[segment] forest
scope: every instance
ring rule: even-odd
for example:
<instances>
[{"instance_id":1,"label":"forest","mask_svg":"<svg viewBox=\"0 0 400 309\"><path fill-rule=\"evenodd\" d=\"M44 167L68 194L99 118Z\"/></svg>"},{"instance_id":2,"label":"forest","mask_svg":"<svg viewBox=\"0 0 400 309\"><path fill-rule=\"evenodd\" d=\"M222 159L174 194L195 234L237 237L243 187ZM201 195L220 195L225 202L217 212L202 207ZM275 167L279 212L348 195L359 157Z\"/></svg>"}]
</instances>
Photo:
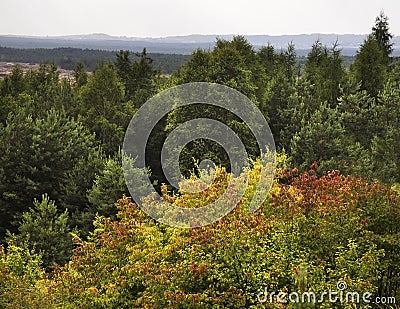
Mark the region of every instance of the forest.
<instances>
[{"instance_id":1,"label":"forest","mask_svg":"<svg viewBox=\"0 0 400 309\"><path fill-rule=\"evenodd\" d=\"M286 50L275 50L272 45L256 50L240 35L229 41L218 39L213 50L195 50L187 61L169 75L160 74L146 50L134 56L128 51L120 51L111 60L99 62L91 75L83 62L76 62L72 80L60 79L56 64L42 64L39 69L25 73L17 66L0 83L0 308L398 308L394 298L400 298L400 60L392 57L393 44L387 16L381 12L350 67L345 64L338 45L326 46L316 41L302 65L297 59L295 46L289 43ZM177 190L168 184L160 166L162 144L173 129L188 120L202 116L218 120L231 127L243 141L252 161L248 186L243 197L231 213L211 225L188 229L169 227L147 216L130 197L123 174L121 149L127 127L132 117L149 98L166 89L191 82L210 82L228 86L247 96L256 105L268 122L274 137L277 151L275 177L268 197L256 212L248 212L256 183L261 177L259 156L245 123L230 113L206 106L178 108L162 119L153 130L146 154L150 176L158 192L173 205L190 208L199 207L220 196L226 189L231 169L225 153L216 143L197 140L186 145L179 159L182 172L187 178ZM371 294L370 301L348 302L341 300L303 303L279 300L278 293L321 293L340 290L339 283L345 284L345 291ZM194 194L181 190L201 178L197 163L205 158L217 163L212 184L205 190ZM277 294L261 301L259 295L267 290Z\"/></svg>"},{"instance_id":2,"label":"forest","mask_svg":"<svg viewBox=\"0 0 400 309\"><path fill-rule=\"evenodd\" d=\"M44 64L48 64L53 63L63 69L72 70L78 62L82 62L87 70L91 72L96 69L99 62L104 62L112 61L115 57L115 52L103 50L72 48L63 47L50 49L42 48L30 48L28 49L4 47L0 46L0 61L5 62L43 63ZM190 55L172 54L150 53L149 55L153 61L152 66L164 74L169 74L179 68L188 59ZM134 59L138 57L136 53L132 55Z\"/></svg>"}]
</instances>

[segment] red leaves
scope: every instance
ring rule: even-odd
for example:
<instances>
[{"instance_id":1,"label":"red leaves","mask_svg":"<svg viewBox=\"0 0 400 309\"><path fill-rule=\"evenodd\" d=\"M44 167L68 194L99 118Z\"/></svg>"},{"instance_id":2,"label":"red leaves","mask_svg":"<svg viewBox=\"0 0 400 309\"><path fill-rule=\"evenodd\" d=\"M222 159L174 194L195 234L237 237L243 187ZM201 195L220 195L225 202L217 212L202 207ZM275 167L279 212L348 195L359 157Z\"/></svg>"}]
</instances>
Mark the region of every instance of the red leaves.
<instances>
[{"instance_id":1,"label":"red leaves","mask_svg":"<svg viewBox=\"0 0 400 309\"><path fill-rule=\"evenodd\" d=\"M320 280L318 276L312 273L313 267L324 267L335 260L337 248L364 231L370 232L380 217L385 220L392 214L395 219L399 210L399 198L386 187L378 184L370 184L358 178L341 176L337 170L319 176L315 173L316 163L310 171L299 175L297 169L288 169L280 175L290 181L284 184L274 183L269 201L258 210L252 213L247 212L246 207L237 207L225 217L210 225L191 229L178 229L166 227L151 220L125 196L118 202L120 220L115 222L105 219L96 221L96 232L90 241L84 242L79 240L71 263L56 274L57 278L64 284L74 287L74 293L79 294L79 299L89 304L92 299L108 300L105 286L117 288L121 296L130 295L133 286L139 290L137 298L130 303L131 307L143 308L164 308L193 307L203 303L205 308L214 305L227 308L245 307L255 299L254 293L267 278L281 290L288 283L302 285L306 267L302 268L296 256L312 256L304 265L310 265L310 282ZM209 186L206 196L196 195L200 202L213 196L218 196L223 185ZM177 197L169 196L174 203L185 206L195 206L187 201L195 195L183 194ZM376 210L383 203L389 203L382 213ZM86 293L90 287L96 287L98 293ZM226 173L220 173L220 180L226 181ZM247 203L246 196L238 204ZM289 270L287 265L294 265ZM371 208L365 210L366 205Z\"/></svg>"},{"instance_id":2,"label":"red leaves","mask_svg":"<svg viewBox=\"0 0 400 309\"><path fill-rule=\"evenodd\" d=\"M199 276L203 274L205 270L205 266L204 265L193 263L195 264L193 264L189 266L189 270L192 272L192 276L191 278L192 280L196 280Z\"/></svg>"},{"instance_id":3,"label":"red leaves","mask_svg":"<svg viewBox=\"0 0 400 309\"><path fill-rule=\"evenodd\" d=\"M310 166L310 173L315 173L318 167L318 165L316 161L314 161Z\"/></svg>"}]
</instances>

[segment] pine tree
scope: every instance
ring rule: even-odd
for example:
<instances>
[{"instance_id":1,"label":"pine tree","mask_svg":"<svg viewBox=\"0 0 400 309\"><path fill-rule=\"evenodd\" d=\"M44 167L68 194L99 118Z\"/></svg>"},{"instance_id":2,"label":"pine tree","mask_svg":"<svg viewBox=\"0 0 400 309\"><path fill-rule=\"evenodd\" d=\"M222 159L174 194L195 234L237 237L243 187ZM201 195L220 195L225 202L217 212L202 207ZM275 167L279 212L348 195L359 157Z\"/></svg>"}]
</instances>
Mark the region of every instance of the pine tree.
<instances>
[{"instance_id":1,"label":"pine tree","mask_svg":"<svg viewBox=\"0 0 400 309\"><path fill-rule=\"evenodd\" d=\"M379 127L379 131L375 135L372 144L372 153L375 165L375 174L377 178L384 182L400 182L400 154L399 150L400 144L400 134L399 130L400 124L399 114L400 106L400 82L395 80L389 80L378 99L376 110L376 117L375 121Z\"/></svg>"},{"instance_id":2,"label":"pine tree","mask_svg":"<svg viewBox=\"0 0 400 309\"><path fill-rule=\"evenodd\" d=\"M393 36L389 31L389 27L388 18L384 13L385 12L381 11L379 16L377 17L376 18L375 24L372 29L372 35L379 45L383 51L388 61L390 60L390 56L393 50L393 44L390 40L394 37Z\"/></svg>"},{"instance_id":3,"label":"pine tree","mask_svg":"<svg viewBox=\"0 0 400 309\"><path fill-rule=\"evenodd\" d=\"M72 253L73 242L68 223L68 211L66 210L62 213L58 212L55 202L50 200L48 194L43 194L41 201L35 199L33 203L34 207L23 213L20 224L18 228L18 234L9 234L7 241L22 246L26 246L42 256L43 266L48 267L56 263L62 265L66 263Z\"/></svg>"},{"instance_id":4,"label":"pine tree","mask_svg":"<svg viewBox=\"0 0 400 309\"><path fill-rule=\"evenodd\" d=\"M362 145L347 134L344 126L340 118L340 113L338 109L327 106L327 104L322 104L310 117L307 121L305 118L301 129L292 137L290 153L294 163L303 170L307 170L314 161L318 163L319 171L339 170L344 174L348 174L366 177L370 176L369 172L372 168L368 151Z\"/></svg>"},{"instance_id":5,"label":"pine tree","mask_svg":"<svg viewBox=\"0 0 400 309\"><path fill-rule=\"evenodd\" d=\"M310 81L314 86L315 94L321 102L326 102L333 107L337 105L340 91L339 85L343 82L346 76L340 51L337 47L336 42L330 50L325 46L323 46L321 42L317 41L313 45L312 49L308 55L304 70L303 77Z\"/></svg>"},{"instance_id":6,"label":"pine tree","mask_svg":"<svg viewBox=\"0 0 400 309\"><path fill-rule=\"evenodd\" d=\"M88 80L88 76L89 77L84 64L82 61L78 61L76 65L73 72L73 76L75 81L75 85L78 87L80 87L86 84Z\"/></svg>"},{"instance_id":7,"label":"pine tree","mask_svg":"<svg viewBox=\"0 0 400 309\"><path fill-rule=\"evenodd\" d=\"M130 52L121 50L116 56L116 60L115 65L118 76L121 82L124 84L126 93L125 95L127 100L131 100L134 104L134 106L138 108L150 98L155 92L156 81L159 74L157 70L153 68L153 59L148 56L147 52L145 47L141 53L136 53L135 56L138 60L132 61L130 57Z\"/></svg>"},{"instance_id":8,"label":"pine tree","mask_svg":"<svg viewBox=\"0 0 400 309\"><path fill-rule=\"evenodd\" d=\"M117 152L122 143L124 134L130 120L134 113L134 109L131 101L125 101L124 96L125 89L123 83L119 81L117 72L113 66L108 64L103 64L97 69L89 79L87 84L80 88L81 105L78 113L82 121L91 132L95 134L97 140L101 142L103 149L107 155L112 155Z\"/></svg>"},{"instance_id":9,"label":"pine tree","mask_svg":"<svg viewBox=\"0 0 400 309\"><path fill-rule=\"evenodd\" d=\"M104 169L96 177L92 187L88 192L87 196L90 203L90 211L93 215L97 213L102 216L109 217L114 220L116 219L117 209L114 204L118 199L122 198L123 194L128 196L129 194L125 181L122 165L121 152L119 152L114 158L108 158L105 163Z\"/></svg>"},{"instance_id":10,"label":"pine tree","mask_svg":"<svg viewBox=\"0 0 400 309\"><path fill-rule=\"evenodd\" d=\"M366 90L372 97L376 98L380 90L382 90L385 82L387 66L386 55L374 37L371 34L364 42L359 51L351 68L357 81L361 82L361 86L360 90Z\"/></svg>"},{"instance_id":11,"label":"pine tree","mask_svg":"<svg viewBox=\"0 0 400 309\"><path fill-rule=\"evenodd\" d=\"M86 191L90 188L98 166L94 158L98 157L99 150L96 145L94 138L82 124L71 119L63 111L49 110L43 119L34 119L30 112L30 107L21 107L14 113L10 113L5 126L0 126L0 165L1 169L0 196L0 208L2 212L0 219L0 237L4 236L5 228L15 232L12 222L20 217L32 202L34 198L40 198L42 194L47 193L63 209L73 207L81 212L87 206Z\"/></svg>"}]
</instances>

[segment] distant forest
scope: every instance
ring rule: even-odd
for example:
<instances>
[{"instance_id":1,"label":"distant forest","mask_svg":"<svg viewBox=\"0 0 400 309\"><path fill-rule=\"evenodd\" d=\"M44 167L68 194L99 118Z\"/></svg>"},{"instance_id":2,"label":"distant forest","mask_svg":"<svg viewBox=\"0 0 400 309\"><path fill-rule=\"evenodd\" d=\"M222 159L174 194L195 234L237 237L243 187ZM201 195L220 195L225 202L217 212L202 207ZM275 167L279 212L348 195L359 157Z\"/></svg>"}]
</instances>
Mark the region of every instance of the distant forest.
<instances>
[{"instance_id":1,"label":"distant forest","mask_svg":"<svg viewBox=\"0 0 400 309\"><path fill-rule=\"evenodd\" d=\"M43 63L53 63L62 68L68 70L73 70L78 62L82 61L88 71L94 71L100 62L114 61L117 51L110 51L89 49L69 48L60 48L48 49L44 48L22 49L3 47L0 46L0 61L5 62ZM151 53L147 55L153 59L152 67L164 74L169 74L182 66L190 57L190 55ZM134 53L132 53L132 60L137 60L139 57Z\"/></svg>"}]
</instances>

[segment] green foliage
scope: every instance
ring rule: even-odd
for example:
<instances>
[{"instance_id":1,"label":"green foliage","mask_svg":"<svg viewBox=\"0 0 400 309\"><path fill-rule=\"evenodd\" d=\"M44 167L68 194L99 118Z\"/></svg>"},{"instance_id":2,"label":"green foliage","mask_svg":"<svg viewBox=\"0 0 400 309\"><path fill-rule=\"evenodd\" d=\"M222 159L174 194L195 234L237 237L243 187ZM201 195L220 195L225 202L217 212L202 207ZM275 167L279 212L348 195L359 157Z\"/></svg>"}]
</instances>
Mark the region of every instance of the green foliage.
<instances>
[{"instance_id":1,"label":"green foliage","mask_svg":"<svg viewBox=\"0 0 400 309\"><path fill-rule=\"evenodd\" d=\"M119 152L117 156L107 159L103 169L100 174L96 175L92 188L88 192L88 199L91 204L91 213L95 214L97 213L102 216L109 217L115 220L116 216L118 210L115 205L115 201L121 196L128 193L123 172L122 165L121 152Z\"/></svg>"},{"instance_id":2,"label":"green foliage","mask_svg":"<svg viewBox=\"0 0 400 309\"><path fill-rule=\"evenodd\" d=\"M233 88L244 94L257 104L261 94L258 93L257 88L264 80L263 75L258 72L259 67L259 63L257 55L252 46L241 36L235 36L232 41L217 39L215 48L211 51L196 50L190 59L182 68L178 75L178 84L200 81L219 83Z\"/></svg>"},{"instance_id":3,"label":"green foliage","mask_svg":"<svg viewBox=\"0 0 400 309\"><path fill-rule=\"evenodd\" d=\"M266 81L265 71L261 64L257 53L249 43L241 36L235 36L232 41L217 39L215 48L211 51L196 50L191 58L177 75L176 80L177 84L202 81L218 83L236 89L245 95L264 111L265 109L262 103L264 95L263 85ZM255 159L260 154L248 126L238 117L223 109L203 104L197 104L186 108L177 108L168 115L165 125L165 132L168 133L189 119L203 117L215 119L222 122L234 130L237 135L241 138L251 158ZM193 171L197 172L196 161L201 161L208 158L217 164L229 169L229 164L226 152L216 143L201 139L188 144L183 150L180 161L184 175L188 177ZM158 153L155 159L159 161ZM154 174L159 174L153 169Z\"/></svg>"},{"instance_id":4,"label":"green foliage","mask_svg":"<svg viewBox=\"0 0 400 309\"><path fill-rule=\"evenodd\" d=\"M146 48L140 53L136 54L138 60L133 62L130 60L130 51L120 51L116 56L116 60L115 65L118 76L124 85L126 92L126 99L134 102L134 107L139 108L148 99L155 94L155 80L158 74L158 72L152 66L153 59L147 56Z\"/></svg>"},{"instance_id":5,"label":"green foliage","mask_svg":"<svg viewBox=\"0 0 400 309\"><path fill-rule=\"evenodd\" d=\"M388 18L384 13L382 10L379 15L376 19L375 24L372 29L372 35L375 39L383 51L389 62L390 58L390 54L392 53L393 49L393 44L390 40L394 37L393 36L389 31L389 27Z\"/></svg>"},{"instance_id":6,"label":"green foliage","mask_svg":"<svg viewBox=\"0 0 400 309\"><path fill-rule=\"evenodd\" d=\"M387 182L398 182L400 179L400 158L398 149L400 140L399 128L400 122L398 115L400 107L400 93L399 89L400 85L399 81L393 80L389 80L378 99L376 110L376 117L375 121L380 124L379 127L379 131L374 137L372 144L372 153L375 164L375 172L377 177Z\"/></svg>"},{"instance_id":7,"label":"green foliage","mask_svg":"<svg viewBox=\"0 0 400 309\"><path fill-rule=\"evenodd\" d=\"M382 90L385 82L385 76L387 68L385 55L379 44L374 37L370 35L364 42L359 51L351 68L357 81L361 82L361 90L365 90L373 97L377 97L379 91Z\"/></svg>"},{"instance_id":8,"label":"green foliage","mask_svg":"<svg viewBox=\"0 0 400 309\"><path fill-rule=\"evenodd\" d=\"M259 308L283 308L277 302L258 304L257 296L266 287L271 291L324 292L335 289L338 281L345 281L349 291L370 292L375 296L395 296L400 294L400 200L398 186L400 179L399 132L400 64L390 65L392 46L387 17L381 12L370 35L361 47L350 70L344 67L342 55L335 44L331 50L317 41L300 68L293 43L286 50L276 51L270 45L256 50L240 35L231 41L217 40L214 50L196 50L182 69L171 76L160 76L146 50L136 55L124 50L118 53L114 63L100 64L92 75L86 72L84 59L75 66L74 81L60 80L60 73L55 65L41 65L39 69L24 73L17 67L0 84L0 236L5 245L6 230L11 230L6 248L0 249L0 308ZM289 155L279 159L276 178L267 200L256 212L247 212L257 181L261 180L259 161L253 161L247 190L235 209L225 217L209 226L190 229L176 229L158 223L148 217L127 196L126 182L140 194L145 189L137 184L144 173L150 174L155 184L164 182L160 160L161 147L168 133L187 120L202 117L215 119L231 127L244 143L251 158L256 159L259 154L248 128L241 119L224 110L204 105L176 109L161 120L153 131L147 147L149 170L132 169L129 179L124 178L120 148L126 128L134 112L153 94L171 86L194 81L216 82L235 88L250 98L269 121L278 148ZM219 145L200 139L188 144L180 155L181 167L188 179L180 183L180 192L168 193L169 185L158 186L165 200L176 206L193 208L205 205L221 196L230 180L228 157ZM209 158L221 166L206 176L196 170L197 161ZM208 187L201 192L191 193L186 188ZM303 308L309 305L287 304L287 308ZM332 308L333 304L325 302L315 307ZM351 308L350 304L334 304L335 308ZM74 241L73 246L69 232L76 226ZM156 203L151 196L143 199L144 203ZM298 166L299 170L287 169L288 165ZM40 265L47 267L47 275Z\"/></svg>"},{"instance_id":9,"label":"green foliage","mask_svg":"<svg viewBox=\"0 0 400 309\"><path fill-rule=\"evenodd\" d=\"M34 208L30 208L28 212L23 212L20 224L18 228L18 234L14 235L8 235L7 242L18 244L21 246L26 246L31 250L41 255L44 267L49 267L56 263L62 265L68 261L71 253L73 243L68 222L68 210L65 210L63 213L59 214L54 201L49 200L48 194L44 194L41 201L33 200Z\"/></svg>"},{"instance_id":10,"label":"green foliage","mask_svg":"<svg viewBox=\"0 0 400 309\"><path fill-rule=\"evenodd\" d=\"M336 106L340 90L339 85L343 83L345 76L343 61L341 57L340 50L337 50L336 42L330 51L324 46L318 41L313 45L312 49L308 55L304 70L304 78L309 80L311 84L315 85L315 94L320 102L326 102L332 106Z\"/></svg>"},{"instance_id":11,"label":"green foliage","mask_svg":"<svg viewBox=\"0 0 400 309\"><path fill-rule=\"evenodd\" d=\"M20 247L10 242L6 252L2 246L0 249L0 308L49 308L51 305L47 296L47 291L43 283L42 278L44 274L40 267L41 263L41 257L25 247Z\"/></svg>"},{"instance_id":12,"label":"green foliage","mask_svg":"<svg viewBox=\"0 0 400 309\"><path fill-rule=\"evenodd\" d=\"M65 307L77 306L104 308L254 308L259 305L257 295L267 287L269 291L296 291L300 293L311 291L318 295L329 290L336 290L337 281L347 282L347 290L361 293L370 292L375 296L396 295L400 287L400 278L398 274L400 248L398 222L400 218L400 200L390 188L377 184L369 184L358 178L340 176L337 171L317 177L314 169L297 176L297 170L278 170L277 174L287 179L286 184L274 183L269 200L256 212L250 213L246 210L253 191L247 190L241 205L227 216L209 226L192 229L177 229L158 224L151 220L125 197L117 202L119 222L104 218L97 218L94 222L96 229L87 242L76 239L78 246L70 263L58 270L43 285L47 287L47 298L55 299ZM223 187L217 183L224 182L224 177L219 177L215 185L197 195L181 192L180 196L169 196L164 191L164 198L178 206L192 207L198 199L204 200L208 195L219 195ZM256 166L251 172L250 185L258 179ZM321 306L327 308L333 305L326 300ZM279 308L279 304L274 302L268 305L272 308ZM338 308L347 308L345 304L336 304ZM192 179L182 186L194 184Z\"/></svg>"},{"instance_id":13,"label":"green foliage","mask_svg":"<svg viewBox=\"0 0 400 309\"><path fill-rule=\"evenodd\" d=\"M88 82L88 77L89 77L84 64L82 63L84 62L78 62L75 67L74 69L73 76L75 80L75 85L78 87L80 87L84 85Z\"/></svg>"},{"instance_id":14,"label":"green foliage","mask_svg":"<svg viewBox=\"0 0 400 309\"><path fill-rule=\"evenodd\" d=\"M6 76L4 80L1 84L0 93L2 97L9 95L13 97L16 97L25 90L27 86L26 84L23 76L23 72L20 66L15 66L12 71L11 74Z\"/></svg>"},{"instance_id":15,"label":"green foliage","mask_svg":"<svg viewBox=\"0 0 400 309\"><path fill-rule=\"evenodd\" d=\"M88 49L72 48L68 47L54 48L12 48L0 46L0 58L5 62L36 63L49 63L53 62L63 69L68 70L73 70L81 61L89 71L93 72L100 62L109 61L113 61L115 58L115 51L108 50ZM154 69L160 69L163 74L170 74L174 71L178 70L190 57L190 55L155 53L149 53L148 55L154 60L152 64ZM134 57L135 61L138 57Z\"/></svg>"},{"instance_id":16,"label":"green foliage","mask_svg":"<svg viewBox=\"0 0 400 309\"><path fill-rule=\"evenodd\" d=\"M48 193L51 199L55 200L61 209L69 208L70 204L66 202L74 200L75 208L81 210L87 205L86 192L91 186L91 180L96 172L97 163L94 159L99 151L91 134L79 123L67 117L63 111L57 111L53 109L47 112L44 118L34 119L29 111L30 107L21 108L14 113L10 113L5 126L0 126L0 164L2 173L0 187L0 206L2 210L2 215L0 221L1 231L0 235L4 237L5 229L16 231L10 223L27 210L35 198L40 198L42 194ZM88 182L90 187L85 187L86 183L75 182L77 191L71 196L69 190L74 183L70 175L75 172ZM77 170L77 166L81 167L85 165L85 169ZM74 180L79 181L80 177Z\"/></svg>"},{"instance_id":17,"label":"green foliage","mask_svg":"<svg viewBox=\"0 0 400 309\"><path fill-rule=\"evenodd\" d=\"M364 174L365 163L368 159L367 154L360 144L354 144L354 140L347 134L345 129L339 119L340 115L337 108L333 109L323 104L319 109L312 113L309 119L302 126L299 132L294 135L291 142L291 149L290 149L295 166L299 166L301 170L306 170L315 161L320 164L319 171L325 171L337 169L342 171L346 174ZM355 160L359 160L359 162L352 161L351 165L346 164L351 157Z\"/></svg>"},{"instance_id":18,"label":"green foliage","mask_svg":"<svg viewBox=\"0 0 400 309\"><path fill-rule=\"evenodd\" d=\"M122 143L125 130L134 112L132 101L124 102L124 86L118 79L117 72L111 65L103 64L96 70L86 84L80 88L81 105L77 111L79 118L91 132L95 133L97 140L101 141L104 151L109 155L114 154Z\"/></svg>"}]
</instances>

